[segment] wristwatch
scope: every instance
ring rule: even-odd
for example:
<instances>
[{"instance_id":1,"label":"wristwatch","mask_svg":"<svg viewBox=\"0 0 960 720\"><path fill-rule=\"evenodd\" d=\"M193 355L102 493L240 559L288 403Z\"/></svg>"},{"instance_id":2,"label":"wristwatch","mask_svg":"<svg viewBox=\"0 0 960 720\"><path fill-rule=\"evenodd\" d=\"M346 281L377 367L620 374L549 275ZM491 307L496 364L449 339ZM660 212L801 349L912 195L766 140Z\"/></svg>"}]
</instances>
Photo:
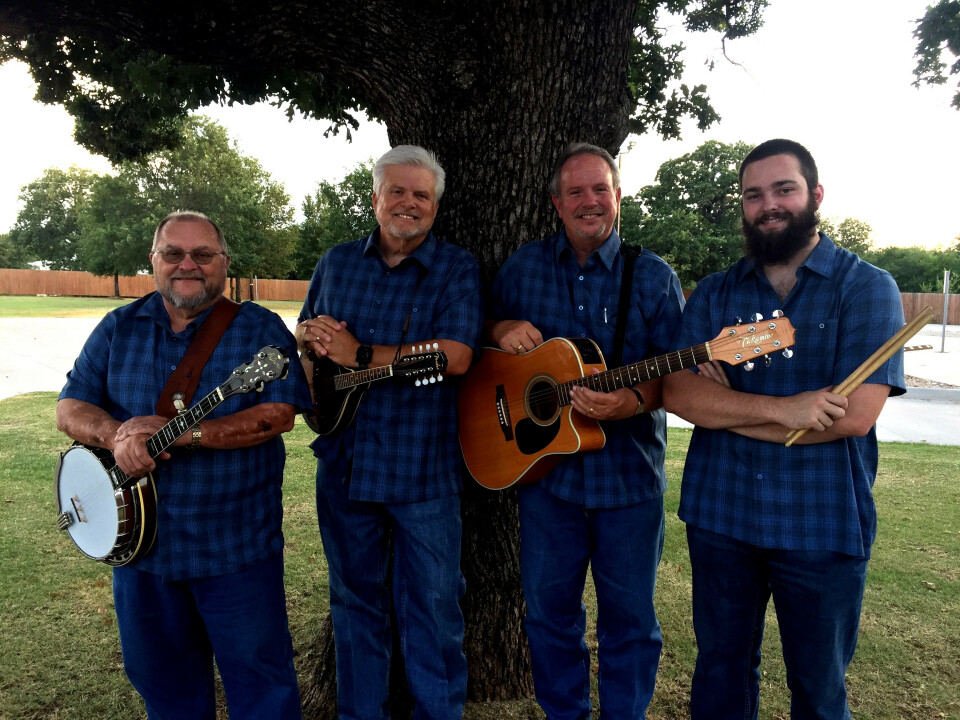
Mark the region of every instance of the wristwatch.
<instances>
[{"instance_id":1,"label":"wristwatch","mask_svg":"<svg viewBox=\"0 0 960 720\"><path fill-rule=\"evenodd\" d=\"M631 387L632 388L627 388L636 395L637 401L638 403L634 413L634 415L638 415L644 413L644 402L642 394L636 389Z\"/></svg>"},{"instance_id":2,"label":"wristwatch","mask_svg":"<svg viewBox=\"0 0 960 720\"><path fill-rule=\"evenodd\" d=\"M360 370L367 369L373 358L373 346L361 344L357 349L356 354L356 362Z\"/></svg>"},{"instance_id":3,"label":"wristwatch","mask_svg":"<svg viewBox=\"0 0 960 720\"><path fill-rule=\"evenodd\" d=\"M194 426L192 430L192 439L188 449L195 450L201 448L202 432L199 424Z\"/></svg>"}]
</instances>

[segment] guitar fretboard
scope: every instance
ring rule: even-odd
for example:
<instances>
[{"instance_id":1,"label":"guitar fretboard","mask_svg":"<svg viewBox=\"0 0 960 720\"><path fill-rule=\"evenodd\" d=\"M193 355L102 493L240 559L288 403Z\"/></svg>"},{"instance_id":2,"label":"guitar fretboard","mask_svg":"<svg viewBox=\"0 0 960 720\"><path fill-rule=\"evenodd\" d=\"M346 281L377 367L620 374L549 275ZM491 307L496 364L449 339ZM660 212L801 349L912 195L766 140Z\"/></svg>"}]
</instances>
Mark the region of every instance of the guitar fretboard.
<instances>
[{"instance_id":1,"label":"guitar fretboard","mask_svg":"<svg viewBox=\"0 0 960 720\"><path fill-rule=\"evenodd\" d=\"M379 367L365 369L338 375L334 378L334 386L335 390L342 390L354 387L393 376L393 365L388 365Z\"/></svg>"},{"instance_id":2,"label":"guitar fretboard","mask_svg":"<svg viewBox=\"0 0 960 720\"><path fill-rule=\"evenodd\" d=\"M585 387L594 391L608 392L627 387L707 362L710 358L709 343L703 344L687 348L593 375L566 382L557 386L556 391L561 406L571 404L570 391L573 387Z\"/></svg>"}]
</instances>

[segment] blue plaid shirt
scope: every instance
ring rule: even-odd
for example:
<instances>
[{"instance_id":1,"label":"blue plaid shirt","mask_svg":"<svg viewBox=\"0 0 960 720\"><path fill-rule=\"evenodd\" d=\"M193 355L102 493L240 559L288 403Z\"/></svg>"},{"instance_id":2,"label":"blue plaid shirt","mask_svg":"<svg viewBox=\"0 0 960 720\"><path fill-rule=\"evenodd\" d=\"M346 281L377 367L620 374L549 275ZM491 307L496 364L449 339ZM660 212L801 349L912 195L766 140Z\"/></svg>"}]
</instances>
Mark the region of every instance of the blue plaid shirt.
<instances>
[{"instance_id":1,"label":"blue plaid shirt","mask_svg":"<svg viewBox=\"0 0 960 720\"><path fill-rule=\"evenodd\" d=\"M620 251L621 241L615 230L581 269L564 231L543 240L523 245L512 254L496 277L493 289L494 314L497 319L529 320L547 340L556 337L585 337L595 341L608 361L612 357L624 258ZM664 464L666 441L666 421L663 409L618 421L600 422L606 436L606 446L596 451L567 456L540 483L555 496L591 508L617 508L662 496L666 487ZM663 260L645 250L635 261L622 361L623 366L668 352L672 335L680 321L684 300L677 276Z\"/></svg>"},{"instance_id":2,"label":"blue plaid shirt","mask_svg":"<svg viewBox=\"0 0 960 720\"><path fill-rule=\"evenodd\" d=\"M379 228L366 238L333 247L317 263L299 321L324 314L347 323L348 329L363 343L374 345L403 345L402 354L409 354L413 344L431 339L453 340L477 350L482 319L478 263L466 250L436 239L432 232L413 253L391 269L384 261L376 244ZM428 500L461 492L461 457L458 445L456 411L457 377L445 377L442 382L416 388L412 381L388 380L372 384L360 402L354 426L330 436L318 436L311 446L328 476L345 478L350 475L350 499L386 503L398 503ZM403 332L409 317L409 329Z\"/></svg>"},{"instance_id":3,"label":"blue plaid shirt","mask_svg":"<svg viewBox=\"0 0 960 720\"><path fill-rule=\"evenodd\" d=\"M159 462L154 474L158 495L158 538L153 550L133 566L172 579L208 577L239 571L283 549L281 485L285 460L284 441L278 436L256 446L231 450L171 448L171 459ZM136 416L154 415L159 395L173 369L181 360L199 324L208 316L209 310L180 333L173 333L159 294L153 293L109 313L92 332L68 376L59 399L69 398L100 406L121 422ZM226 381L235 367L250 361L262 346L270 344L285 349L291 360L288 378L264 384L263 391L230 396L209 415L210 419L232 414L262 403L288 403L300 410L311 407L309 390L299 361L294 338L276 314L254 303L243 303L204 368L192 405Z\"/></svg>"},{"instance_id":4,"label":"blue plaid shirt","mask_svg":"<svg viewBox=\"0 0 960 720\"><path fill-rule=\"evenodd\" d=\"M695 428L684 469L679 516L686 523L764 548L833 551L866 558L876 534L876 513L871 491L877 470L878 451L875 427L864 437L839 439L826 443L790 446L751 439L728 431ZM793 357L789 360L775 354L770 368L759 362L751 373L742 366L723 366L735 391L784 397L839 384L903 325L901 297L892 276L840 248L821 233L818 245L798 271L797 283L783 304L764 276L750 260L741 260L726 272L714 274L700 283L690 298L674 346L679 348L713 339L722 327L758 312L768 319L773 309L782 309L797 331ZM899 352L866 381L892 386L892 396L904 393L903 356Z\"/></svg>"}]
</instances>

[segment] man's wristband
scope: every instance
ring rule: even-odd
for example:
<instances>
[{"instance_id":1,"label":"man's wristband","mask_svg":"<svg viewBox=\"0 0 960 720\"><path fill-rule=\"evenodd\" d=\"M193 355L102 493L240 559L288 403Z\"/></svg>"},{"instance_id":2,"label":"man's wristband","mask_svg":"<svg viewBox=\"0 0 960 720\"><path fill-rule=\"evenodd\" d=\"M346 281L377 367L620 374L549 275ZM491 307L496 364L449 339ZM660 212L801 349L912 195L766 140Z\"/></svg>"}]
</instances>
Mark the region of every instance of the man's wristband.
<instances>
[{"instance_id":1,"label":"man's wristband","mask_svg":"<svg viewBox=\"0 0 960 720\"><path fill-rule=\"evenodd\" d=\"M189 449L194 450L201 448L202 435L201 426L197 425L192 428L192 439L190 444L188 447Z\"/></svg>"},{"instance_id":2,"label":"man's wristband","mask_svg":"<svg viewBox=\"0 0 960 720\"><path fill-rule=\"evenodd\" d=\"M630 387L629 390L634 393L637 399L637 406L635 410L634 415L638 415L644 412L644 402L642 394L634 388Z\"/></svg>"}]
</instances>

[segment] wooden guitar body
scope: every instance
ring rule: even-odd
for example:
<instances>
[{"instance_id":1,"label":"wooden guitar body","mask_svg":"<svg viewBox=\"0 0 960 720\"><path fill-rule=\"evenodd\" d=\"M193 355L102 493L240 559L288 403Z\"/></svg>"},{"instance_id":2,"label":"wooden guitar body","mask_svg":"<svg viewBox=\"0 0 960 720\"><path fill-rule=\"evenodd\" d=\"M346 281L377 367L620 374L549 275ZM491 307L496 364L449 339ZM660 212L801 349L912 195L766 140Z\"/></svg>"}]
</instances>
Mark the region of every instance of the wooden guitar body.
<instances>
[{"instance_id":1,"label":"wooden guitar body","mask_svg":"<svg viewBox=\"0 0 960 720\"><path fill-rule=\"evenodd\" d=\"M602 354L593 341L581 338L555 338L522 355L517 356L494 348L485 348L480 359L467 374L461 386L458 407L460 441L468 471L483 486L492 489L503 489L517 482L524 484L541 480L565 455L602 448L606 438L597 421L574 411L571 406L557 402L557 387L568 381L588 376L594 368L602 372L606 369Z\"/></svg>"}]
</instances>

